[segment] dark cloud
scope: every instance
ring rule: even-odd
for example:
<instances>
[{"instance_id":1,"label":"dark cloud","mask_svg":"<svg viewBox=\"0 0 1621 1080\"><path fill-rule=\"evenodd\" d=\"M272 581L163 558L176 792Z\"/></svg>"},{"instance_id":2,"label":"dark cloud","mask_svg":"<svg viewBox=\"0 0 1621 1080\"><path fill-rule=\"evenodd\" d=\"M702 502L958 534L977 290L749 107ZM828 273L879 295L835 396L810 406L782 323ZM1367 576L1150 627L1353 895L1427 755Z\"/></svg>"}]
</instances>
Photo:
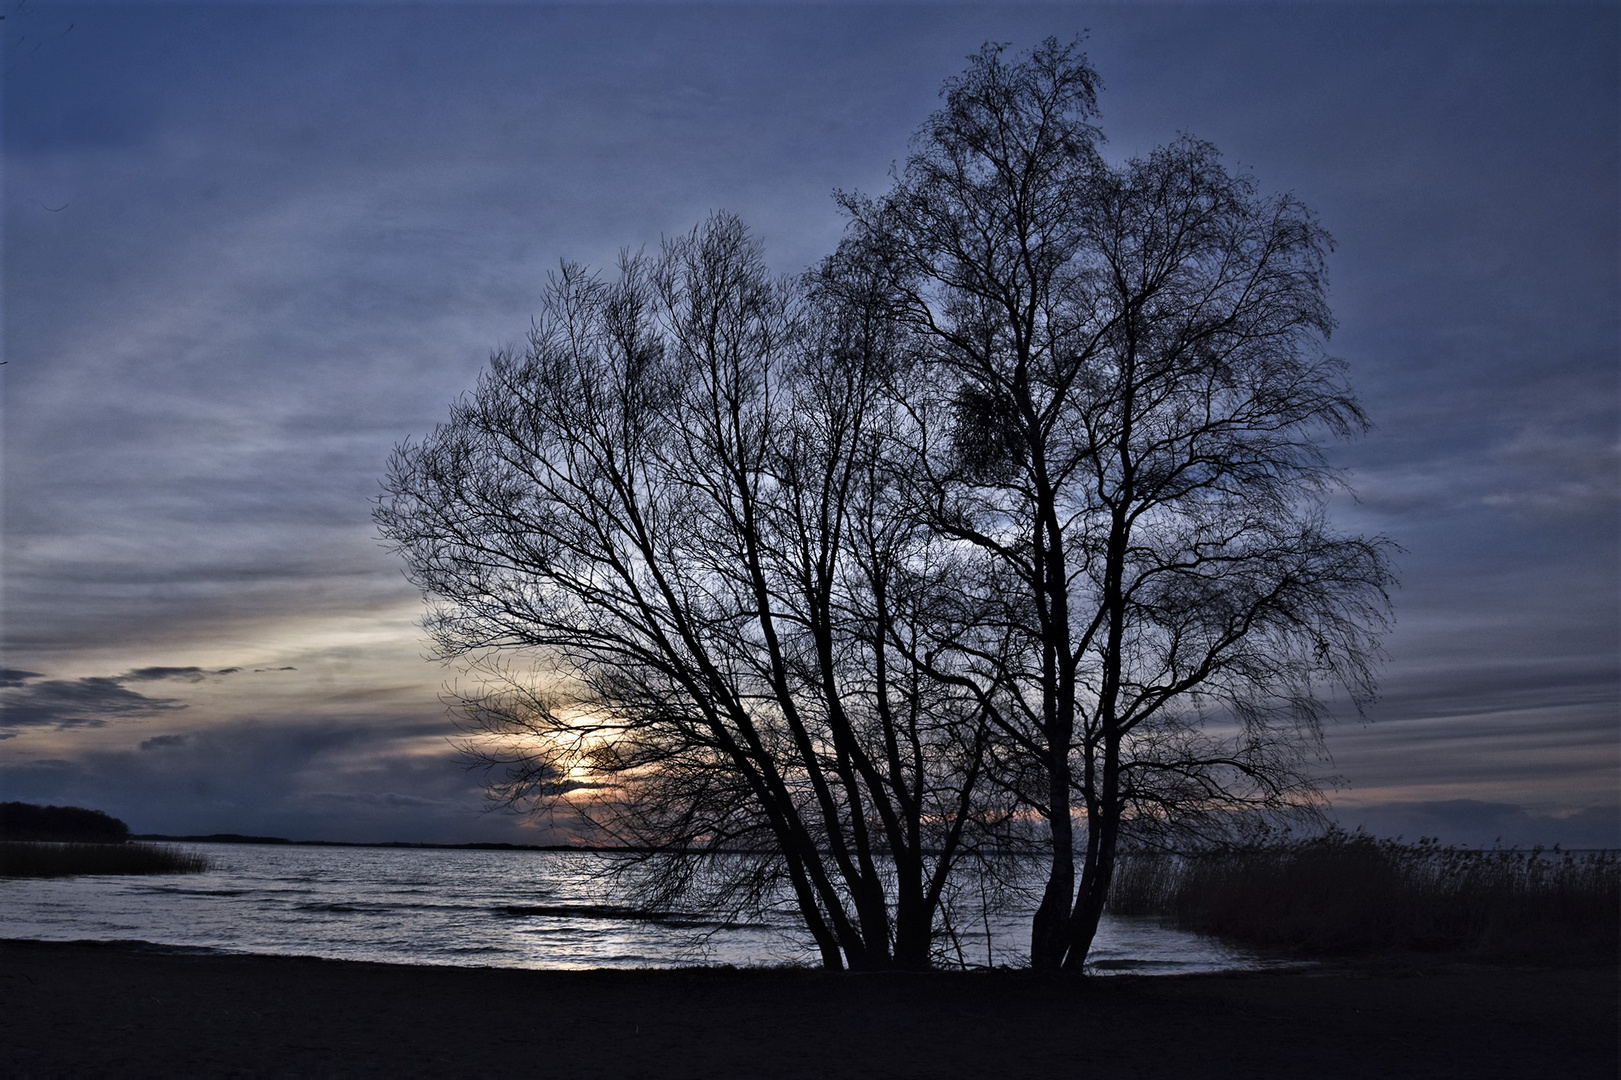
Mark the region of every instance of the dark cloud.
<instances>
[{"instance_id":1,"label":"dark cloud","mask_svg":"<svg viewBox=\"0 0 1621 1080\"><path fill-rule=\"evenodd\" d=\"M548 835L507 814L489 814L477 776L467 772L453 753L422 753L421 742L452 733L443 720L397 725L376 717L341 722L319 723L241 721L183 735L167 734L146 740L139 750L90 752L74 758L27 762L0 759L0 789L9 799L95 807L126 820L135 831L186 834L218 832L286 836L294 839L547 842Z\"/></svg>"},{"instance_id":2,"label":"dark cloud","mask_svg":"<svg viewBox=\"0 0 1621 1080\"><path fill-rule=\"evenodd\" d=\"M175 699L148 696L129 688L124 684L163 681L176 681L193 684L202 682L210 675L226 675L238 672L239 668L208 670L195 666L146 666L114 676L97 676L71 680L44 680L38 673L0 668L0 728L33 727L105 727L110 720L136 718L186 708L186 703Z\"/></svg>"},{"instance_id":3,"label":"dark cloud","mask_svg":"<svg viewBox=\"0 0 1621 1080\"><path fill-rule=\"evenodd\" d=\"M122 682L173 679L194 683L203 681L208 675L223 676L240 672L242 668L236 667L208 670L196 666L176 667L152 666L133 670L117 677Z\"/></svg>"},{"instance_id":4,"label":"dark cloud","mask_svg":"<svg viewBox=\"0 0 1621 1080\"><path fill-rule=\"evenodd\" d=\"M370 809L380 808L390 810L399 809L416 810L424 808L441 808L447 805L447 800L393 792L312 792L302 797L306 803L320 804L334 808L341 812L359 807Z\"/></svg>"},{"instance_id":5,"label":"dark cloud","mask_svg":"<svg viewBox=\"0 0 1621 1080\"><path fill-rule=\"evenodd\" d=\"M1588 807L1562 816L1536 813L1518 804L1461 799L1374 804L1337 813L1339 823L1349 828L1361 827L1376 835L1398 837L1413 841L1423 837L1437 838L1444 843L1477 846L1503 845L1520 847L1561 845L1566 848L1621 848L1621 806Z\"/></svg>"},{"instance_id":6,"label":"dark cloud","mask_svg":"<svg viewBox=\"0 0 1621 1080\"><path fill-rule=\"evenodd\" d=\"M87 7L76 32L7 76L5 145L6 423L2 656L45 671L130 670L126 676L74 681L0 670L0 729L84 728L36 777L82 774L174 832L348 830L334 797L348 796L386 836L450 827L424 810L385 820L381 798L463 799L453 757L387 757L399 715L439 711L408 615L418 598L373 536L368 504L391 446L432 428L500 342L523 336L542 277L562 256L605 266L624 245L654 244L723 206L755 225L777 270L795 274L839 241L834 187L877 193L946 79L983 40L1029 44L1076 30L1073 10L1037 5L892 5L386 5L158 6ZM1352 791L1465 792L1493 804L1581 811L1615 786L1621 523L1615 488L1621 168L1617 11L1602 6L1114 5L1087 9L1111 157L1142 153L1182 131L1210 139L1263 187L1300 196L1339 240L1329 267L1341 354L1377 429L1334 453L1362 499L1335 507L1346 528L1388 534L1406 548L1384 692L1366 728L1342 724L1329 740ZM151 656L214 657L220 642L308 641L291 654L241 648L286 698L303 692L284 739L254 728L98 759L95 726L181 707L130 688L236 674L234 667L136 667ZM250 674L218 720L260 713ZM302 718L345 712L375 719L322 735ZM364 680L328 639L371 641ZM383 755L371 773L353 770L368 746Z\"/></svg>"},{"instance_id":7,"label":"dark cloud","mask_svg":"<svg viewBox=\"0 0 1621 1080\"><path fill-rule=\"evenodd\" d=\"M75 680L48 680L0 689L0 727L10 728L29 727L104 727L112 720L132 719L185 708L184 703L171 699L148 697L122 686L122 677L88 677Z\"/></svg>"},{"instance_id":8,"label":"dark cloud","mask_svg":"<svg viewBox=\"0 0 1621 1080\"><path fill-rule=\"evenodd\" d=\"M117 678L122 682L139 681L150 681L166 679L178 679L190 682L201 682L206 674L203 669L195 666L183 667L167 667L155 666L136 669L125 673Z\"/></svg>"}]
</instances>

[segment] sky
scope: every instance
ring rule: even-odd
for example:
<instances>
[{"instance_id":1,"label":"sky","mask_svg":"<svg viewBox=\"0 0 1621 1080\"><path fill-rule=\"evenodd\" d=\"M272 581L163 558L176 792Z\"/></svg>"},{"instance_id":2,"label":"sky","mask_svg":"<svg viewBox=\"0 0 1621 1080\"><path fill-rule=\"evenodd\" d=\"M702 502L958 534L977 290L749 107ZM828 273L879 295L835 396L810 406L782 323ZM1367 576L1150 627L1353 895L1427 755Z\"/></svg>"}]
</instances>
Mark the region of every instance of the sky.
<instances>
[{"instance_id":1,"label":"sky","mask_svg":"<svg viewBox=\"0 0 1621 1080\"><path fill-rule=\"evenodd\" d=\"M432 430L499 346L522 340L547 275L563 258L600 266L727 209L751 225L775 270L793 275L832 249L843 231L834 189L880 193L946 80L987 40L1027 48L1087 32L1109 157L1122 161L1186 133L1210 140L1265 191L1294 193L1336 237L1329 296L1340 325L1332 339L1376 427L1330 452L1355 491L1333 507L1341 529L1387 535L1403 548L1378 702L1329 726L1333 813L1347 827L1463 843L1621 845L1621 7L1577 4L1127 4L131 3L108 5L2 0L3 225L0 396L0 798L103 808L141 832L254 834L344 840L548 842L566 838L546 824L486 811L479 774L464 770L441 694L461 673L426 659L420 599L369 518L391 447Z\"/></svg>"}]
</instances>

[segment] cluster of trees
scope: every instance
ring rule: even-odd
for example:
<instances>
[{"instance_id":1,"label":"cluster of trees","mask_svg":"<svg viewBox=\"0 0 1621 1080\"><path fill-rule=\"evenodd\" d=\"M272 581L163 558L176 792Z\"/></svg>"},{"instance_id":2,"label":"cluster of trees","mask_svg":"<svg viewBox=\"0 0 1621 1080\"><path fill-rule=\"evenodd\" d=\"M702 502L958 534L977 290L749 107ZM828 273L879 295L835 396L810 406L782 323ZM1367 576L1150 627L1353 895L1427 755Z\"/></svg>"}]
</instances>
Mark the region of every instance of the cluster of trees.
<instances>
[{"instance_id":1,"label":"cluster of trees","mask_svg":"<svg viewBox=\"0 0 1621 1080\"><path fill-rule=\"evenodd\" d=\"M885 196L839 195L850 226L838 250L796 281L773 278L742 221L720 214L650 254L626 255L611 277L566 264L549 282L526 348L497 351L478 386L429 437L396 451L375 517L432 604L426 626L442 655L469 659L481 676L458 696L499 797L523 808L581 813L601 836L662 856L641 863L653 899L743 908L788 890L827 967L926 967L950 932L956 898L1004 880L1007 859L1039 855L1046 879L1030 936L1033 967L1079 969L1095 935L1122 840L1210 833L1249 815L1312 808L1324 688L1366 699L1391 577L1384 542L1335 533L1324 502L1338 482L1318 444L1366 427L1339 362L1327 355L1324 258L1331 241L1304 206L1226 170L1210 145L1186 138L1124 165L1105 162L1095 121L1097 76L1076 47L1051 40L1018 59L988 44L946 89Z\"/></svg>"},{"instance_id":2,"label":"cluster of trees","mask_svg":"<svg viewBox=\"0 0 1621 1080\"><path fill-rule=\"evenodd\" d=\"M101 811L75 807L44 806L14 801L0 803L0 840L25 842L123 844L130 839L130 831L126 823Z\"/></svg>"}]
</instances>

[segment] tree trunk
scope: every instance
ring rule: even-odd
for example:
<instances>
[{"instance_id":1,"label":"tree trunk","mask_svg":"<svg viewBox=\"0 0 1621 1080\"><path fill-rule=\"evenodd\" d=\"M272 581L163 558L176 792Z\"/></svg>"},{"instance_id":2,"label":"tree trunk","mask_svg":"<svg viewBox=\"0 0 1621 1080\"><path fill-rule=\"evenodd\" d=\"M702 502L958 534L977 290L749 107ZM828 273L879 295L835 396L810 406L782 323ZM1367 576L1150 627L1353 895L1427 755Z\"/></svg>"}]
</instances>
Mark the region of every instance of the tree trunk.
<instances>
[{"instance_id":1,"label":"tree trunk","mask_svg":"<svg viewBox=\"0 0 1621 1080\"><path fill-rule=\"evenodd\" d=\"M932 920L929 906L923 893L921 861L909 852L903 865L896 859L897 896L893 960L895 967L904 970L925 970L931 965Z\"/></svg>"},{"instance_id":2,"label":"tree trunk","mask_svg":"<svg viewBox=\"0 0 1621 1080\"><path fill-rule=\"evenodd\" d=\"M1049 784L1051 792L1049 823L1052 862L1042 900L1033 918L1030 956L1033 969L1044 971L1057 971L1062 963L1069 941L1069 919L1075 884L1074 868L1073 827L1070 811L1068 761L1049 762Z\"/></svg>"},{"instance_id":3,"label":"tree trunk","mask_svg":"<svg viewBox=\"0 0 1621 1080\"><path fill-rule=\"evenodd\" d=\"M1121 806L1118 797L1119 769L1118 739L1106 738L1102 796L1094 824L1089 822L1089 845L1073 914L1070 920L1070 934L1062 969L1076 973L1081 973L1096 934L1112 881L1119 831Z\"/></svg>"}]
</instances>

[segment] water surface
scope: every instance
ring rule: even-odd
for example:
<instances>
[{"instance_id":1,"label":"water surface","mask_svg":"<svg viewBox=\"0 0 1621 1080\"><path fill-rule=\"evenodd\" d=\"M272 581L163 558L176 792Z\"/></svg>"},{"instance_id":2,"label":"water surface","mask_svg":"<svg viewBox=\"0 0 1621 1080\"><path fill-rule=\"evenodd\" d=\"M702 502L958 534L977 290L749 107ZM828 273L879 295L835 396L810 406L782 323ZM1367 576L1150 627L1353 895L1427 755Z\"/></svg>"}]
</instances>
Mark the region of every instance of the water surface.
<instances>
[{"instance_id":1,"label":"water surface","mask_svg":"<svg viewBox=\"0 0 1621 1080\"><path fill-rule=\"evenodd\" d=\"M694 912L651 917L624 906L601 875L605 856L578 852L557 852L186 844L212 861L213 870L199 874L138 877L97 876L51 879L0 879L0 937L45 940L140 940L168 946L402 963L563 969L814 963L816 955L788 909L770 913L760 922L722 922ZM1098 972L1179 973L1263 966L1254 954L1146 920L1104 917L1090 962ZM1028 928L1027 913L1012 911L974 922L978 928L961 936L962 957L974 964L1019 965Z\"/></svg>"}]
</instances>

